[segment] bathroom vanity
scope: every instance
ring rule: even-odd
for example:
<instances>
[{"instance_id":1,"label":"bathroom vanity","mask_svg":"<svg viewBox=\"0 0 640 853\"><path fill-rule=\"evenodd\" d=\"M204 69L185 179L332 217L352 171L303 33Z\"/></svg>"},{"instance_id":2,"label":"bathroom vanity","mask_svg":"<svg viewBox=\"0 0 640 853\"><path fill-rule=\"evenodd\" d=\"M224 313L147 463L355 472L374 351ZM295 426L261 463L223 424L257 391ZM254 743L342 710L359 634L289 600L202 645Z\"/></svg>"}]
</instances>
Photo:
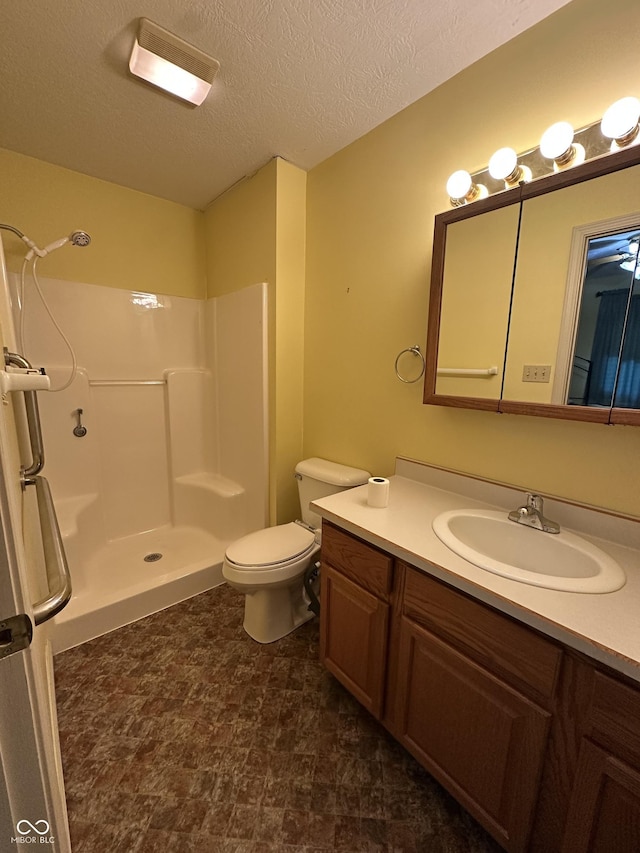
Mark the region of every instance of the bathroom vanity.
<instances>
[{"instance_id":1,"label":"bathroom vanity","mask_svg":"<svg viewBox=\"0 0 640 853\"><path fill-rule=\"evenodd\" d=\"M545 503L563 525L609 534L612 539L594 539L620 563L626 575L626 585L612 594L592 595L532 587L479 569L448 550L432 533L432 518L445 508L504 504L522 492L399 459L388 508L369 508L364 487L313 503L323 517L322 564L321 657L326 667L508 851L637 851L640 847L640 641L635 615L640 605L639 523L555 502Z\"/></svg>"}]
</instances>

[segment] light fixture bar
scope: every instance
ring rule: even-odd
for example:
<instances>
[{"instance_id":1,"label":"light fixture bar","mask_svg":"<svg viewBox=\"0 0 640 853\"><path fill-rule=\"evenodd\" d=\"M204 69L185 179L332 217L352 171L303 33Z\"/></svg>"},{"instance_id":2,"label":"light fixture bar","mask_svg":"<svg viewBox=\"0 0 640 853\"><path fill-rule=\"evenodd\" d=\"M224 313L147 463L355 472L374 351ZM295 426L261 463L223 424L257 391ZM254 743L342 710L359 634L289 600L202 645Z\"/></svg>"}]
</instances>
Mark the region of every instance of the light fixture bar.
<instances>
[{"instance_id":1,"label":"light fixture bar","mask_svg":"<svg viewBox=\"0 0 640 853\"><path fill-rule=\"evenodd\" d=\"M138 35L134 43L129 64L129 68L132 74L174 95L195 105L200 105L206 98L220 66L219 62L153 22L146 18L141 18Z\"/></svg>"},{"instance_id":2,"label":"light fixture bar","mask_svg":"<svg viewBox=\"0 0 640 853\"><path fill-rule=\"evenodd\" d=\"M565 121L556 122L545 130L538 146L518 155L513 148L501 148L492 155L487 169L471 173L461 170L454 172L446 183L451 206L457 207L550 174L549 167L550 162L555 173L633 145L640 145L640 98L628 96L620 99L609 107L600 122L595 122L574 132L572 125Z\"/></svg>"},{"instance_id":3,"label":"light fixture bar","mask_svg":"<svg viewBox=\"0 0 640 853\"><path fill-rule=\"evenodd\" d=\"M579 147L580 156L577 161L583 160L581 148L585 150L587 159L591 159L611 153L610 146L610 140L603 136L600 126L600 122L595 122L587 126L576 130L573 139L573 145ZM548 160L541 151L539 145L517 155L517 165L524 171L515 185L523 181L527 182L554 173L553 161ZM513 185L506 182L504 178L494 176L489 167L470 173L472 183L486 187L487 193L490 196L509 188ZM452 206L459 206L451 202Z\"/></svg>"}]
</instances>

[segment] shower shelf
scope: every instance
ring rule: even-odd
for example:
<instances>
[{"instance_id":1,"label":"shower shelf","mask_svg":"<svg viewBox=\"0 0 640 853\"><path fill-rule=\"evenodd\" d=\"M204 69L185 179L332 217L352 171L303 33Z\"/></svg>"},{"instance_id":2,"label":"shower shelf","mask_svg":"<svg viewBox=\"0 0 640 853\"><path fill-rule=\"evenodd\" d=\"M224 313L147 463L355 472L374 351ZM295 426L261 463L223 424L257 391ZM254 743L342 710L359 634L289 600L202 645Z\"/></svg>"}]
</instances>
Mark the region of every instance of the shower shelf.
<instances>
[{"instance_id":1,"label":"shower shelf","mask_svg":"<svg viewBox=\"0 0 640 853\"><path fill-rule=\"evenodd\" d=\"M245 490L242 486L232 480L221 475L207 472L199 472L178 476L174 479L176 483L208 490L224 498L230 498L239 496L244 494Z\"/></svg>"}]
</instances>

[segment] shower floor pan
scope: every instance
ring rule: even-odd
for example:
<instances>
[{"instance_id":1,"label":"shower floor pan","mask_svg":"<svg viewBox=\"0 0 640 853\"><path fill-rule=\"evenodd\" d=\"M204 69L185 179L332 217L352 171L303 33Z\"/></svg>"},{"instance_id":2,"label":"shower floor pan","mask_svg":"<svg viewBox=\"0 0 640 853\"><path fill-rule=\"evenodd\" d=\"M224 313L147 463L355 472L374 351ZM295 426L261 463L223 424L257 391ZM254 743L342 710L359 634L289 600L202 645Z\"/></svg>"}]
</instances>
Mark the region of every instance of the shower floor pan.
<instances>
[{"instance_id":1,"label":"shower floor pan","mask_svg":"<svg viewBox=\"0 0 640 853\"><path fill-rule=\"evenodd\" d=\"M69 605L53 619L51 639L54 653L63 651L170 606L222 583L222 562L228 542L220 540L200 528L183 526L160 528L109 542L89 558L74 578L74 566L70 566L74 591Z\"/></svg>"}]
</instances>

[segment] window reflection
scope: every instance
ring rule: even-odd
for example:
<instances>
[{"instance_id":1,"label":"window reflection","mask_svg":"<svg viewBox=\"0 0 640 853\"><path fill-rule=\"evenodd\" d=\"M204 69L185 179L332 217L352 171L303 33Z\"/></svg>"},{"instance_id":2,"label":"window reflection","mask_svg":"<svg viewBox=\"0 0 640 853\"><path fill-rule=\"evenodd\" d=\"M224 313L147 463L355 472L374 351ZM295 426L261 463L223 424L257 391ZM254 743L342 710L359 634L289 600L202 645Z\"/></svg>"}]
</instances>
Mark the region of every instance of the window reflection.
<instances>
[{"instance_id":1,"label":"window reflection","mask_svg":"<svg viewBox=\"0 0 640 853\"><path fill-rule=\"evenodd\" d=\"M568 399L569 405L584 405L608 408L612 405L627 408L640 408L640 291L635 283L640 276L639 254L640 231L636 229L589 239L585 273Z\"/></svg>"}]
</instances>

